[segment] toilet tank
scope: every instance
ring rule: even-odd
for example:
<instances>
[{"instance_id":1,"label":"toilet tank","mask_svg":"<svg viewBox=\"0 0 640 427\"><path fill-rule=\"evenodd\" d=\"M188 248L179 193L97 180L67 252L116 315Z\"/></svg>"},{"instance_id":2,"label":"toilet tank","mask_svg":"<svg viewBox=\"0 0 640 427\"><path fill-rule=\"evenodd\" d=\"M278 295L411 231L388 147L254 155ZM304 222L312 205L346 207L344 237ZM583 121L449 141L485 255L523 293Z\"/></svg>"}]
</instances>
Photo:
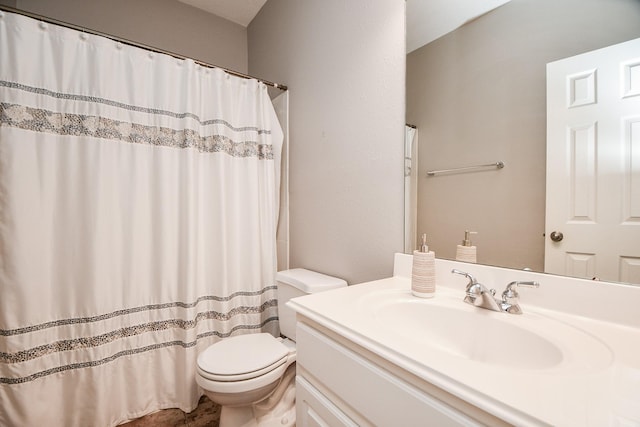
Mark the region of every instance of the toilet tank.
<instances>
[{"instance_id":1,"label":"toilet tank","mask_svg":"<svg viewBox=\"0 0 640 427\"><path fill-rule=\"evenodd\" d=\"M305 295L329 290L347 286L347 282L342 279L300 268L281 271L276 273L279 321L281 334L295 341L295 332L296 324L294 311L285 305L290 299Z\"/></svg>"}]
</instances>

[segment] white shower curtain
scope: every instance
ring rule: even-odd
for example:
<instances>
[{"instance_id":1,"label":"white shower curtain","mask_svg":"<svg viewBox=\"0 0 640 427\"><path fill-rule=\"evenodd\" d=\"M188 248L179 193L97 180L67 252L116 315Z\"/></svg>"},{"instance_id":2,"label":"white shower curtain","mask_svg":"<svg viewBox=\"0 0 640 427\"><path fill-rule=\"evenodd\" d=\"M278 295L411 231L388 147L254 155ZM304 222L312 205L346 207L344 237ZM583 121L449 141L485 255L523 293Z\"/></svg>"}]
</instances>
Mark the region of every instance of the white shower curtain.
<instances>
[{"instance_id":1,"label":"white shower curtain","mask_svg":"<svg viewBox=\"0 0 640 427\"><path fill-rule=\"evenodd\" d=\"M264 85L178 59L13 14L0 12L0 269L0 426L110 426L161 408L194 409L200 394L194 379L197 353L223 336L259 331L278 332L274 277L276 262L277 179L282 133Z\"/></svg>"}]
</instances>

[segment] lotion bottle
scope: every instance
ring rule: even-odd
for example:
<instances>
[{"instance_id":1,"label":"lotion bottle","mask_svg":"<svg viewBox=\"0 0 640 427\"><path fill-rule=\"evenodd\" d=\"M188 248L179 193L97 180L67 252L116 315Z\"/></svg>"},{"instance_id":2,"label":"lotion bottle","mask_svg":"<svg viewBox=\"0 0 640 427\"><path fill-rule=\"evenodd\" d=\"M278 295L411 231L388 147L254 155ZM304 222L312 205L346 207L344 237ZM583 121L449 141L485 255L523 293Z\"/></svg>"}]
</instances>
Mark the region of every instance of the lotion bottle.
<instances>
[{"instance_id":1,"label":"lotion bottle","mask_svg":"<svg viewBox=\"0 0 640 427\"><path fill-rule=\"evenodd\" d=\"M413 254L413 258L411 284L412 294L418 297L425 298L429 298L435 296L435 255L433 251L429 251L426 241L426 234L422 234L422 242L419 250L415 250Z\"/></svg>"},{"instance_id":2,"label":"lotion bottle","mask_svg":"<svg viewBox=\"0 0 640 427\"><path fill-rule=\"evenodd\" d=\"M478 234L474 231L470 231L466 230L464 238L461 245L457 245L456 256L456 260L465 262L476 263L477 261L477 250L476 246L472 245L470 237L471 234Z\"/></svg>"}]
</instances>

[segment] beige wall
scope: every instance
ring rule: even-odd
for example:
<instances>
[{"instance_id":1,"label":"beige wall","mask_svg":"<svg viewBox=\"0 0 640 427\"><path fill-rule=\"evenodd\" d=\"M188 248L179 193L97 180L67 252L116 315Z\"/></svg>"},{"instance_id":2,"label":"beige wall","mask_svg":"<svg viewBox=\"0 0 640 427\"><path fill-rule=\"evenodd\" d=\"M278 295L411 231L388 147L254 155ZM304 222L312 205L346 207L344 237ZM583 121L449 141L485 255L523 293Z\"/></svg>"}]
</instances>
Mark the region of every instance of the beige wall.
<instances>
[{"instance_id":1,"label":"beige wall","mask_svg":"<svg viewBox=\"0 0 640 427\"><path fill-rule=\"evenodd\" d=\"M59 20L183 55L198 60L241 72L246 73L248 64L247 32L245 27L174 0L0 0L0 3Z\"/></svg>"},{"instance_id":2,"label":"beige wall","mask_svg":"<svg viewBox=\"0 0 640 427\"><path fill-rule=\"evenodd\" d=\"M403 249L403 156L405 63L404 46L404 0L322 0L270 0L248 28L250 73L274 81L285 83L290 87L290 267L303 267L344 278L351 284L392 275L393 253Z\"/></svg>"},{"instance_id":3,"label":"beige wall","mask_svg":"<svg viewBox=\"0 0 640 427\"><path fill-rule=\"evenodd\" d=\"M427 233L430 246L439 257L453 258L466 229L478 231L473 241L478 245L478 262L520 268L529 267L542 271L544 260L544 233L546 138L546 63L634 38L640 37L640 2L636 0L514 0L407 56L407 121L419 127L419 172L418 233ZM502 170L425 178L428 170L494 162L503 160L507 166Z\"/></svg>"}]
</instances>

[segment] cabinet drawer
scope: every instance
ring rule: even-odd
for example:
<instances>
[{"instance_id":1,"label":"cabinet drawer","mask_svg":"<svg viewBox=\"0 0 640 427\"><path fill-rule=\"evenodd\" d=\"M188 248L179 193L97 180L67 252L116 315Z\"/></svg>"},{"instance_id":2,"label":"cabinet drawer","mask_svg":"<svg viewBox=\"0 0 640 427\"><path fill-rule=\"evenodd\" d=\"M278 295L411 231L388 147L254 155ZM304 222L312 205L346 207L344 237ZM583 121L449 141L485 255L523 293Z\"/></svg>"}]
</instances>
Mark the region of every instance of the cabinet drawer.
<instances>
[{"instance_id":1,"label":"cabinet drawer","mask_svg":"<svg viewBox=\"0 0 640 427\"><path fill-rule=\"evenodd\" d=\"M450 406L409 384L318 331L299 321L297 328L297 363L301 371L309 374L309 383L319 382L319 387L328 389L360 416L375 426L426 426L430 425L442 427L451 426L480 426L476 421L457 411Z\"/></svg>"},{"instance_id":2,"label":"cabinet drawer","mask_svg":"<svg viewBox=\"0 0 640 427\"><path fill-rule=\"evenodd\" d=\"M325 396L306 380L302 377L298 376L296 379L296 423L298 427L356 427L358 426Z\"/></svg>"}]
</instances>

